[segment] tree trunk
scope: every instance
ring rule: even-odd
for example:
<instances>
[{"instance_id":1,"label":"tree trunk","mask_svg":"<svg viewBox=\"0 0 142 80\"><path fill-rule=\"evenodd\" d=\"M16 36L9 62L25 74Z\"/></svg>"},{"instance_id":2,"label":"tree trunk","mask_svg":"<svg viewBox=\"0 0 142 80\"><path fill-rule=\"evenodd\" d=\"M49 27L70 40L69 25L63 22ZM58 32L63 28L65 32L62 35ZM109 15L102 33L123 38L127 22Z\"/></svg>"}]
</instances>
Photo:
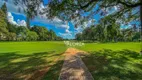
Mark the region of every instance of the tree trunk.
<instances>
[{"instance_id":1,"label":"tree trunk","mask_svg":"<svg viewBox=\"0 0 142 80\"><path fill-rule=\"evenodd\" d=\"M27 23L27 28L30 29L30 19L28 15L27 14L26 25Z\"/></svg>"},{"instance_id":2,"label":"tree trunk","mask_svg":"<svg viewBox=\"0 0 142 80\"><path fill-rule=\"evenodd\" d=\"M140 19L141 23L140 32L140 36L141 48L141 52L142 50L142 5L140 7L140 17L141 21ZM141 4L142 2L142 0L141 0Z\"/></svg>"}]
</instances>

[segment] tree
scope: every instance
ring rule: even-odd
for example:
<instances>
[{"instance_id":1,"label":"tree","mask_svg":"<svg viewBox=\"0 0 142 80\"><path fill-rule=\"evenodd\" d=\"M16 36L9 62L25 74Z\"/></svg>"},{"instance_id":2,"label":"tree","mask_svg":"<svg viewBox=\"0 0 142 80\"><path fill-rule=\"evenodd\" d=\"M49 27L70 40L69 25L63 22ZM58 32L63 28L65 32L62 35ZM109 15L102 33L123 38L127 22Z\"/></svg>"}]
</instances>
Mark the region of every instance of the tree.
<instances>
[{"instance_id":1,"label":"tree","mask_svg":"<svg viewBox=\"0 0 142 80\"><path fill-rule=\"evenodd\" d=\"M54 31L52 30L50 30L48 34L49 38L49 40L55 40L57 36L56 35Z\"/></svg>"},{"instance_id":2,"label":"tree","mask_svg":"<svg viewBox=\"0 0 142 80\"><path fill-rule=\"evenodd\" d=\"M5 13L3 14L7 15L7 8L6 3L4 3L1 8L1 10Z\"/></svg>"},{"instance_id":3,"label":"tree","mask_svg":"<svg viewBox=\"0 0 142 80\"><path fill-rule=\"evenodd\" d=\"M12 41L16 40L16 33L9 32L6 38L8 38L5 40Z\"/></svg>"},{"instance_id":4,"label":"tree","mask_svg":"<svg viewBox=\"0 0 142 80\"><path fill-rule=\"evenodd\" d=\"M120 23L127 24L132 21L139 21L141 19L141 23L142 22L142 0L49 0L48 3L47 9L46 10L45 8L43 13L47 13L48 14L47 17L53 19L51 18L57 17L63 20L70 21L74 22L75 27L78 26L82 25L82 23L91 19L96 14L98 14L102 16L102 18L101 20L107 16L111 16L106 20L109 20L103 23L106 23L113 20L120 21ZM113 11L111 10L115 11L112 14L108 13L109 11ZM81 15L86 13L86 11L88 15L87 16L83 16ZM22 2L26 2L27 0L22 0ZM142 36L142 28L141 29L140 27L141 34ZM129 16L124 16L127 14ZM30 1L32 1L33 0L28 0ZM142 26L142 24L142 23L141 24L141 28ZM93 10L96 9L98 10ZM139 8L140 6L140 10ZM117 10L114 10L115 9Z\"/></svg>"},{"instance_id":5,"label":"tree","mask_svg":"<svg viewBox=\"0 0 142 80\"><path fill-rule=\"evenodd\" d=\"M38 35L39 37L38 41L39 40L43 41L48 40L48 32L47 28L38 26L35 26L31 28L31 31L35 31Z\"/></svg>"},{"instance_id":6,"label":"tree","mask_svg":"<svg viewBox=\"0 0 142 80\"><path fill-rule=\"evenodd\" d=\"M75 35L76 40L80 40L78 41L82 40L82 35L83 34L79 33Z\"/></svg>"},{"instance_id":7,"label":"tree","mask_svg":"<svg viewBox=\"0 0 142 80\"><path fill-rule=\"evenodd\" d=\"M133 41L139 41L140 39L140 32L136 32L132 38Z\"/></svg>"},{"instance_id":8,"label":"tree","mask_svg":"<svg viewBox=\"0 0 142 80\"><path fill-rule=\"evenodd\" d=\"M104 29L103 26L99 25L97 25L96 28L96 36L98 41L103 41L104 37L105 37L104 33Z\"/></svg>"},{"instance_id":9,"label":"tree","mask_svg":"<svg viewBox=\"0 0 142 80\"><path fill-rule=\"evenodd\" d=\"M16 32L18 26L10 23L11 22L7 22L7 28L9 32L17 33Z\"/></svg>"},{"instance_id":10,"label":"tree","mask_svg":"<svg viewBox=\"0 0 142 80\"><path fill-rule=\"evenodd\" d=\"M49 15L46 16L50 18L55 18L53 17L57 16L62 19L65 20L74 20L72 19L77 20L75 19L79 20L77 24L81 24L84 19L89 19L94 15L100 13L101 16L107 16L108 14L107 10L110 10L115 7L120 9L116 10L114 14L111 14L112 18L119 19L119 18L125 20L127 22L131 21L128 19L134 20L138 19L140 15L137 14L137 13L141 12L138 10L136 13L136 14L132 14L132 10L136 9L135 8L140 6L141 4L142 6L142 2L139 1L141 0L135 0L137 1L131 0L102 0L50 0L48 6L49 7L45 10ZM89 15L85 17L82 17L82 14L88 12L89 12ZM127 18L123 16L126 14L129 14L129 16L127 20L124 18ZM98 7L97 10L94 11L94 10L97 6ZM65 16L62 16L63 15Z\"/></svg>"},{"instance_id":11,"label":"tree","mask_svg":"<svg viewBox=\"0 0 142 80\"><path fill-rule=\"evenodd\" d=\"M8 32L6 28L4 28L0 27L0 40L6 40L6 38L9 32Z\"/></svg>"},{"instance_id":12,"label":"tree","mask_svg":"<svg viewBox=\"0 0 142 80\"><path fill-rule=\"evenodd\" d=\"M16 32L17 38L18 41L22 41L26 40L27 34L29 30L27 30L29 29L24 26L20 26L16 28Z\"/></svg>"},{"instance_id":13,"label":"tree","mask_svg":"<svg viewBox=\"0 0 142 80\"><path fill-rule=\"evenodd\" d=\"M6 17L6 16L4 12L0 9L0 40L5 40L8 33L8 30L6 29L7 25L6 21L5 23Z\"/></svg>"},{"instance_id":14,"label":"tree","mask_svg":"<svg viewBox=\"0 0 142 80\"><path fill-rule=\"evenodd\" d=\"M114 22L108 23L108 22L106 23L110 25L104 26L103 26L99 24L95 26L94 25L90 27L87 27L87 28L83 30L82 34L78 33L77 35L76 33L76 40L90 40L95 41L95 40L103 42L106 41L111 41L109 42L114 41L115 41L115 42L119 40L122 41L122 37L124 36L121 35L121 31L119 25Z\"/></svg>"},{"instance_id":15,"label":"tree","mask_svg":"<svg viewBox=\"0 0 142 80\"><path fill-rule=\"evenodd\" d=\"M37 33L32 31L28 31L26 36L26 40L29 41L35 41L39 38L38 37Z\"/></svg>"},{"instance_id":16,"label":"tree","mask_svg":"<svg viewBox=\"0 0 142 80\"><path fill-rule=\"evenodd\" d=\"M55 40L60 41L64 40L63 39L62 37L57 36L55 39Z\"/></svg>"}]
</instances>

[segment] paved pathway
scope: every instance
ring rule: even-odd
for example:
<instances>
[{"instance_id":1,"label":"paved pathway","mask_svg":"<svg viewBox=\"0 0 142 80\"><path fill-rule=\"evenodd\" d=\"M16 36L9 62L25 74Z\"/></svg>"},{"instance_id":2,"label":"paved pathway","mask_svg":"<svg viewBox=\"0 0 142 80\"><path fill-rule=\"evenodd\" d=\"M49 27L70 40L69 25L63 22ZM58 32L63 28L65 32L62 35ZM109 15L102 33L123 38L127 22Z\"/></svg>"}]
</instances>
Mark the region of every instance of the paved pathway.
<instances>
[{"instance_id":1,"label":"paved pathway","mask_svg":"<svg viewBox=\"0 0 142 80\"><path fill-rule=\"evenodd\" d=\"M83 52L73 48L68 48L65 53L65 60L62 68L61 71L60 75L59 80L94 80L92 76L85 65L81 59L79 55L85 53Z\"/></svg>"}]
</instances>

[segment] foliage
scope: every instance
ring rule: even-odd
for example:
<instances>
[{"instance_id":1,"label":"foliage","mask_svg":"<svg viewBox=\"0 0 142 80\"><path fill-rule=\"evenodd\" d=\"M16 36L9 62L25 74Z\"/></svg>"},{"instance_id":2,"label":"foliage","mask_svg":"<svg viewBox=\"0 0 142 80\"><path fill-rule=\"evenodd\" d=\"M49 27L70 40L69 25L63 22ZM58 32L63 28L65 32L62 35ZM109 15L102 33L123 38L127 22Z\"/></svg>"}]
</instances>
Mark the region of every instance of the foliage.
<instances>
[{"instance_id":1,"label":"foliage","mask_svg":"<svg viewBox=\"0 0 142 80\"><path fill-rule=\"evenodd\" d=\"M6 19L6 15L0 8L0 27L5 28L7 27L7 24L5 20Z\"/></svg>"},{"instance_id":2,"label":"foliage","mask_svg":"<svg viewBox=\"0 0 142 80\"><path fill-rule=\"evenodd\" d=\"M7 22L7 29L9 32L13 32L16 33L16 30L18 26L10 23L11 22Z\"/></svg>"},{"instance_id":3,"label":"foliage","mask_svg":"<svg viewBox=\"0 0 142 80\"><path fill-rule=\"evenodd\" d=\"M46 8L43 9L41 13L40 11L41 14L46 14L46 15L48 19L52 19L56 17L63 20L64 21L69 21L73 22L73 23L75 27L82 26L83 26L84 22L91 20L93 17L93 16L97 14L101 16L101 20L99 21L103 21L104 18L109 16L109 19L108 17L107 22L115 21L119 21L124 24L127 24L132 21L138 21L140 20L139 15L140 17L140 10L139 8L142 4L141 0L49 0ZM18 3L21 4L26 5L26 7L29 7L29 11L27 8L28 13L32 12L34 13L29 15L33 16L37 13L35 9L37 8L42 1L42 0L23 0L15 0L18 5ZM84 16L83 14L88 14ZM108 12L112 12L111 14ZM34 5L31 4L35 3L34 4ZM32 9L30 8L31 6L32 8ZM142 13L142 10L141 11Z\"/></svg>"},{"instance_id":4,"label":"foliage","mask_svg":"<svg viewBox=\"0 0 142 80\"><path fill-rule=\"evenodd\" d=\"M4 3L1 8L1 10L5 13L3 14L7 14L7 8L6 3Z\"/></svg>"},{"instance_id":5,"label":"foliage","mask_svg":"<svg viewBox=\"0 0 142 80\"><path fill-rule=\"evenodd\" d=\"M5 40L8 33L8 30L6 29L7 25L6 21L4 20L6 20L6 16L4 12L0 9L0 40Z\"/></svg>"},{"instance_id":6,"label":"foliage","mask_svg":"<svg viewBox=\"0 0 142 80\"><path fill-rule=\"evenodd\" d=\"M39 38L38 37L37 33L32 31L28 31L26 36L26 40L29 41L35 41Z\"/></svg>"},{"instance_id":7,"label":"foliage","mask_svg":"<svg viewBox=\"0 0 142 80\"><path fill-rule=\"evenodd\" d=\"M81 33L76 34L76 40L90 40L95 41L106 42L110 42L125 41L139 41L140 39L140 33L138 28L140 27L135 27L135 28L133 27L125 29L120 29L119 25L115 23L110 23L112 24L103 26L99 24L99 25L89 27L83 30L83 32Z\"/></svg>"},{"instance_id":8,"label":"foliage","mask_svg":"<svg viewBox=\"0 0 142 80\"><path fill-rule=\"evenodd\" d=\"M49 40L55 40L57 36L56 35L54 31L52 30L50 30L49 33Z\"/></svg>"},{"instance_id":9,"label":"foliage","mask_svg":"<svg viewBox=\"0 0 142 80\"><path fill-rule=\"evenodd\" d=\"M16 33L9 32L7 36L7 40L9 41L13 41L16 40Z\"/></svg>"},{"instance_id":10,"label":"foliage","mask_svg":"<svg viewBox=\"0 0 142 80\"><path fill-rule=\"evenodd\" d=\"M50 18L54 18L56 16L63 20L74 21L75 26L76 25L81 25L82 27L82 23L85 21L92 19L92 17L96 14L98 14L102 16L102 20L105 16L111 16L111 18L107 20L110 21L114 19L117 20L122 20L124 24L128 22L136 20L136 21L139 20L139 16L141 15L137 14L140 12L138 8L142 3L141 4L140 0L128 0L130 1L124 0L50 0L48 4L48 6L46 10L45 8L45 12L48 13L47 17ZM110 13L108 12L113 10L114 12L113 14L108 14ZM89 15L83 16L81 15L84 14L86 13ZM133 10L136 10L136 13L133 13ZM117 10L114 11L114 7L115 8L117 8ZM128 16L124 16L127 14L128 14Z\"/></svg>"},{"instance_id":11,"label":"foliage","mask_svg":"<svg viewBox=\"0 0 142 80\"><path fill-rule=\"evenodd\" d=\"M39 36L39 39L37 40L45 41L43 40L48 40L48 32L47 28L43 27L35 26L31 28L31 31L35 31Z\"/></svg>"}]
</instances>

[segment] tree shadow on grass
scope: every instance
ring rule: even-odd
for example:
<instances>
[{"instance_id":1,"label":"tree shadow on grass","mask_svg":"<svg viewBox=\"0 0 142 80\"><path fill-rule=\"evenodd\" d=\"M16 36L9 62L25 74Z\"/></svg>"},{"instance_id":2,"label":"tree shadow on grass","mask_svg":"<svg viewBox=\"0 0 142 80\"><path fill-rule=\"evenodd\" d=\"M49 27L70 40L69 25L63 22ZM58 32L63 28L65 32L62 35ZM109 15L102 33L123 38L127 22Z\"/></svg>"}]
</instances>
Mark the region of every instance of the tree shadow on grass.
<instances>
[{"instance_id":1,"label":"tree shadow on grass","mask_svg":"<svg viewBox=\"0 0 142 80\"><path fill-rule=\"evenodd\" d=\"M105 49L101 51L99 51L91 52L91 54L83 57L82 58L84 62L88 68L95 80L142 80L142 56L141 56L136 52L128 50L114 51L106 49Z\"/></svg>"},{"instance_id":2,"label":"tree shadow on grass","mask_svg":"<svg viewBox=\"0 0 142 80\"><path fill-rule=\"evenodd\" d=\"M58 80L61 69L62 68L63 60L61 60L59 61L50 68L50 69L45 75L42 80ZM60 70L59 71L59 69L60 69Z\"/></svg>"},{"instance_id":3,"label":"tree shadow on grass","mask_svg":"<svg viewBox=\"0 0 142 80\"><path fill-rule=\"evenodd\" d=\"M0 54L0 79L3 80L24 80L22 79L31 80L39 80L45 76L47 76L44 74L48 73L52 75L52 72L49 72L53 69L51 68L55 68L57 64L58 65L62 65L61 61L63 60L61 59L58 61L57 59L55 62L54 57L56 58L60 58L61 54L52 53L54 52L52 51L50 52L46 52L34 53L30 55L26 55L18 54L18 52L1 53ZM59 66L57 66L56 71L60 72L60 68L57 67ZM54 74L58 75L60 74L56 73ZM54 65L51 64L55 63L54 64ZM48 57L49 56L51 57Z\"/></svg>"}]
</instances>

